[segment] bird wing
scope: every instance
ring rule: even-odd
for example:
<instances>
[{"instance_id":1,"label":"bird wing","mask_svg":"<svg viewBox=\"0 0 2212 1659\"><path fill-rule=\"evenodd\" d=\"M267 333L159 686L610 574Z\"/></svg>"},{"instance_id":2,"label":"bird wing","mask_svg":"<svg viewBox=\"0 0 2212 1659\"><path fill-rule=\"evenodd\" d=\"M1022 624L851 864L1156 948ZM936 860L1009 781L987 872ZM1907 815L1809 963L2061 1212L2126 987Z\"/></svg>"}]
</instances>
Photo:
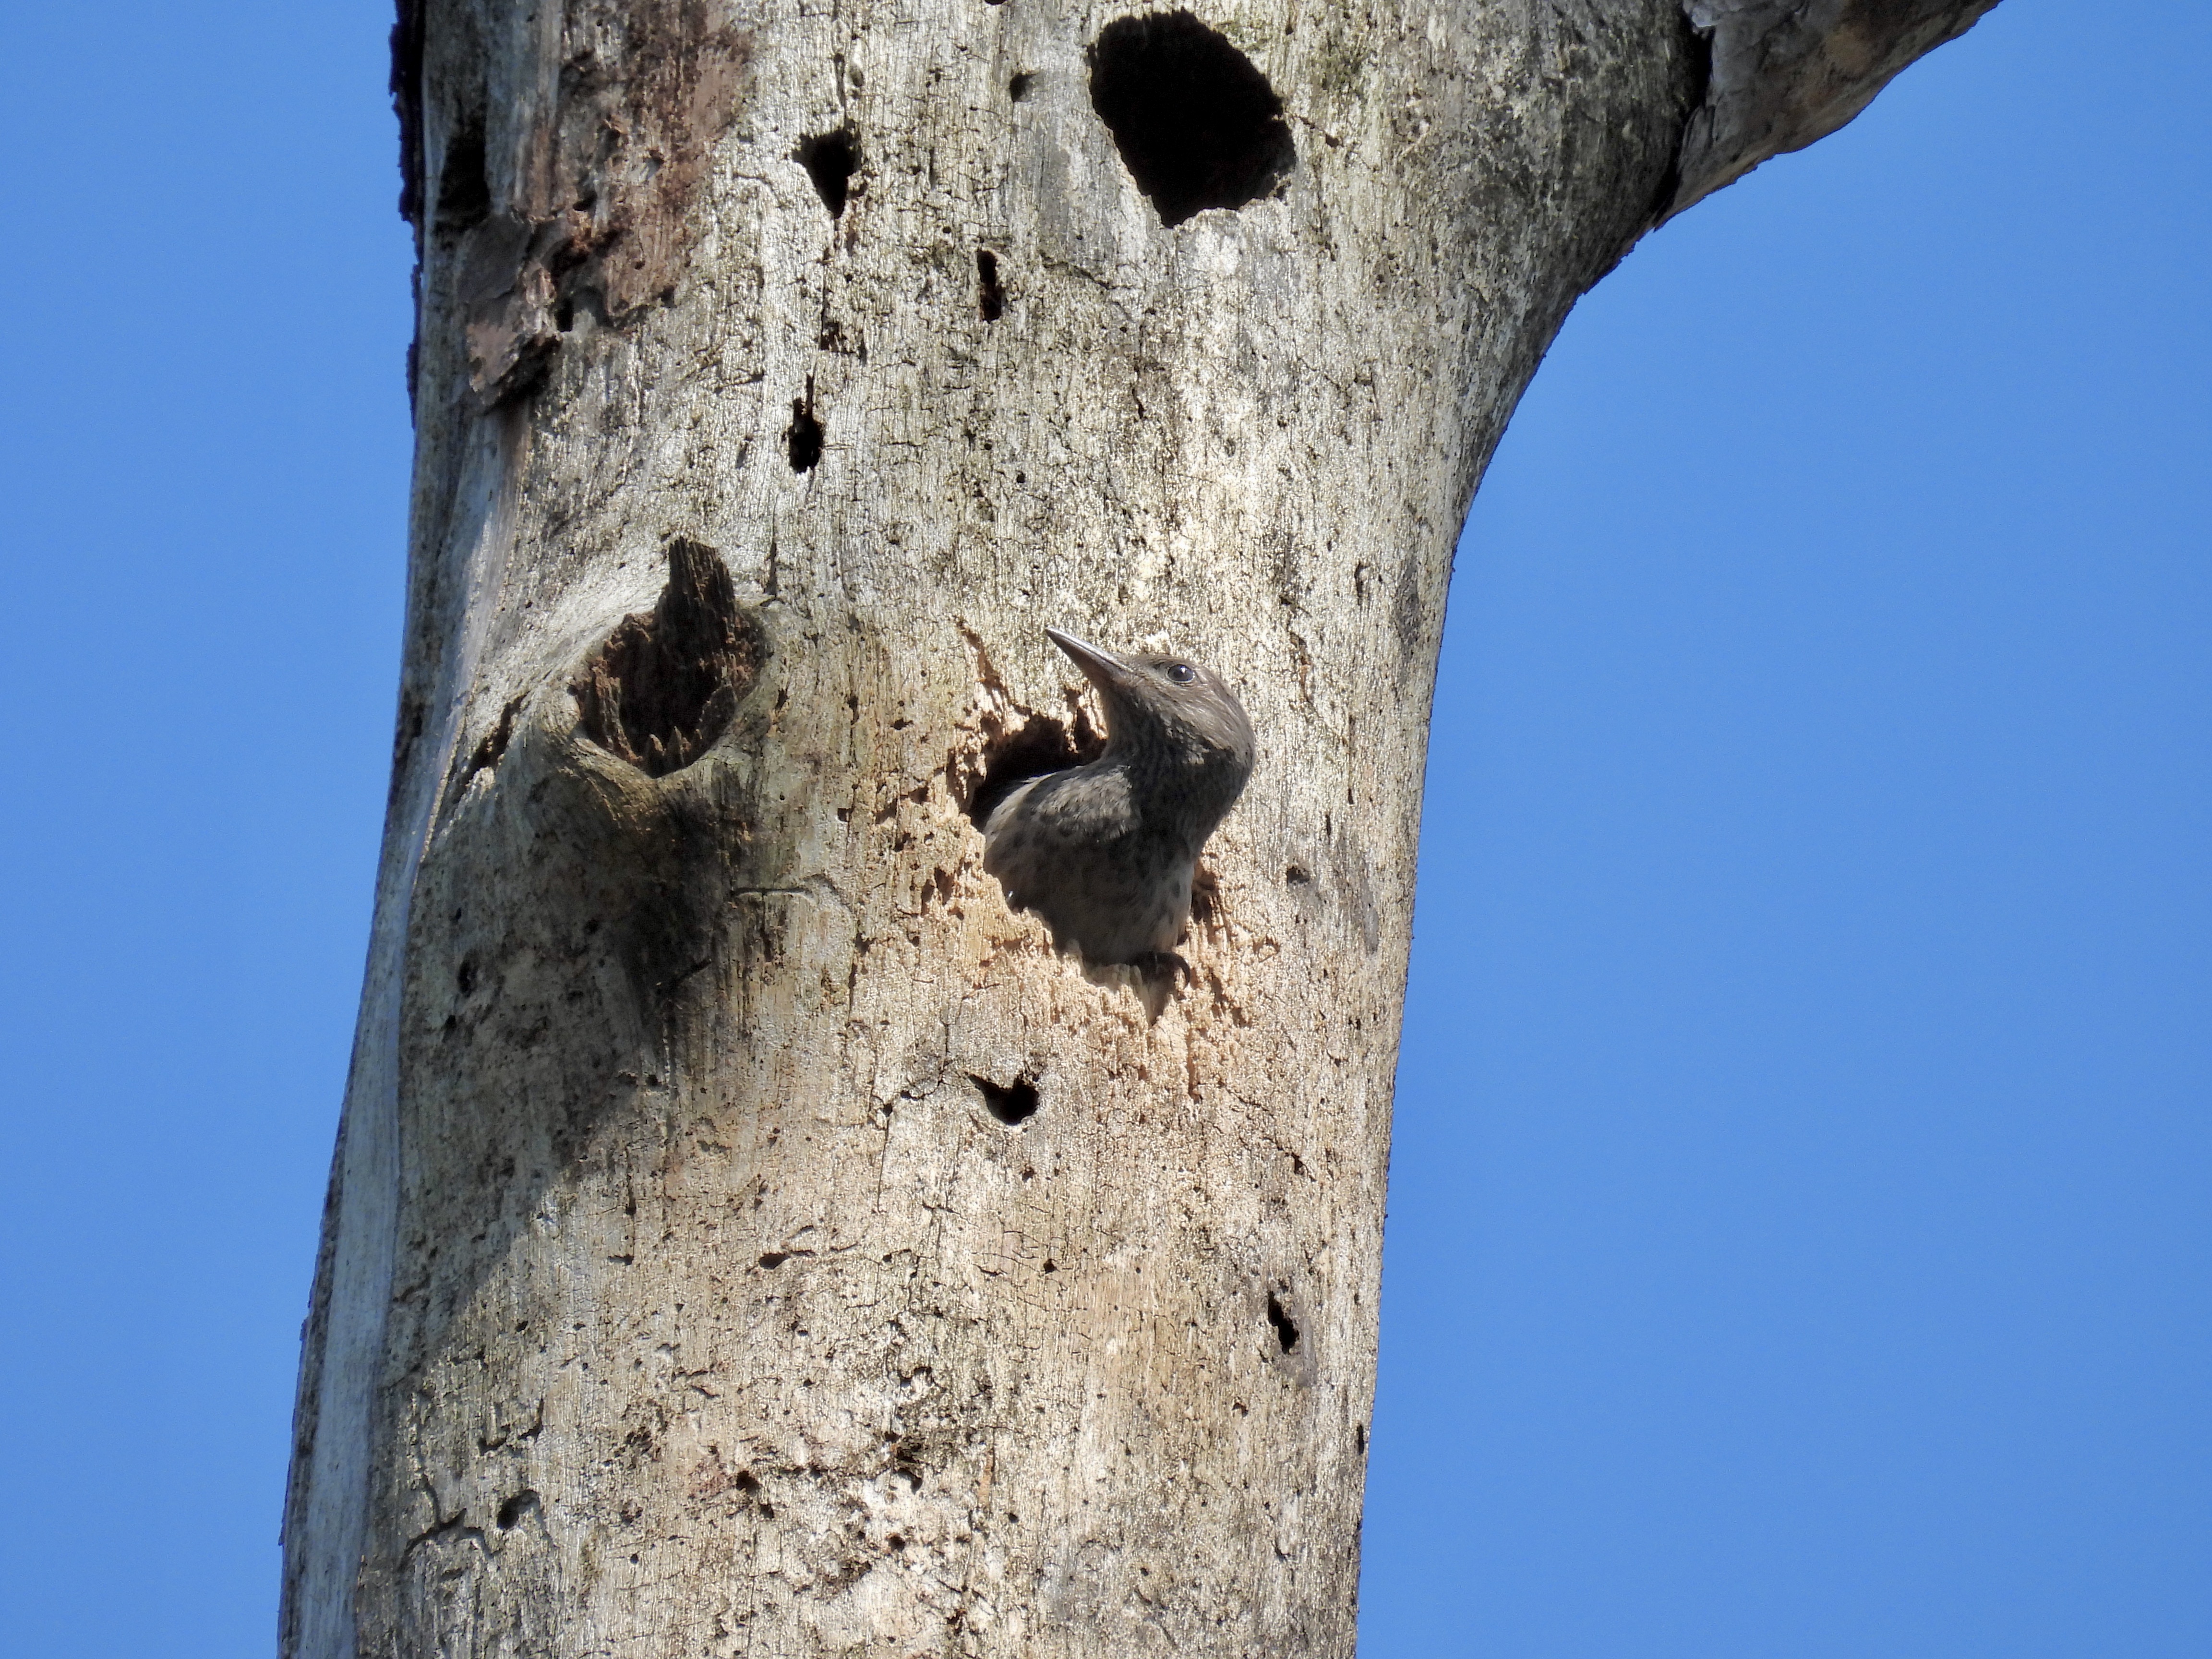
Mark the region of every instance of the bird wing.
<instances>
[{"instance_id":1,"label":"bird wing","mask_svg":"<svg viewBox=\"0 0 2212 1659\"><path fill-rule=\"evenodd\" d=\"M1004 878L1009 859L1021 838L1015 829L1021 817L1027 799L1042 778L1031 778L1011 790L994 808L983 828L986 844L983 865L987 873Z\"/></svg>"}]
</instances>

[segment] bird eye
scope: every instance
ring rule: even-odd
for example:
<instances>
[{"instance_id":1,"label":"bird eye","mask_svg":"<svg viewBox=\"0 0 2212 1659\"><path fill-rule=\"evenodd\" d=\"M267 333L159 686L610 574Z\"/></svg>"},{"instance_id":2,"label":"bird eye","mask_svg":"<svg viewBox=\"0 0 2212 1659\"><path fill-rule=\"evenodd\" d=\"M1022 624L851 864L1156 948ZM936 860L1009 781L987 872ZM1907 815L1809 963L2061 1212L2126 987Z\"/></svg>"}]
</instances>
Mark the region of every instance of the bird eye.
<instances>
[{"instance_id":1,"label":"bird eye","mask_svg":"<svg viewBox=\"0 0 2212 1659\"><path fill-rule=\"evenodd\" d=\"M1188 684L1195 678L1195 672L1189 665L1176 663L1168 665L1164 671L1170 680L1178 684Z\"/></svg>"}]
</instances>

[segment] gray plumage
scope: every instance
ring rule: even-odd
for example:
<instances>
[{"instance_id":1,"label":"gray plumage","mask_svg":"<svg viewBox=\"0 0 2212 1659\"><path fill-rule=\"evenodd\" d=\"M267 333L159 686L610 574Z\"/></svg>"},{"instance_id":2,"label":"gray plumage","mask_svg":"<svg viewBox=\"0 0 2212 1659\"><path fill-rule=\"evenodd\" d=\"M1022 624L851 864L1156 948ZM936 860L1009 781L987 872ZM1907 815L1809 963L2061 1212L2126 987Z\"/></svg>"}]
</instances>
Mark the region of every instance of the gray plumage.
<instances>
[{"instance_id":1,"label":"gray plumage","mask_svg":"<svg viewBox=\"0 0 2212 1659\"><path fill-rule=\"evenodd\" d=\"M1050 628L1047 635L1083 670L1103 702L1108 742L1097 761L1023 782L994 808L985 826L985 870L1002 881L1010 904L1038 913L1061 949L1074 949L1091 964L1153 963L1171 954L1188 921L1192 878L1200 850L1245 787L1255 757L1252 726L1233 693L1207 669L1177 658L1110 654Z\"/></svg>"}]
</instances>

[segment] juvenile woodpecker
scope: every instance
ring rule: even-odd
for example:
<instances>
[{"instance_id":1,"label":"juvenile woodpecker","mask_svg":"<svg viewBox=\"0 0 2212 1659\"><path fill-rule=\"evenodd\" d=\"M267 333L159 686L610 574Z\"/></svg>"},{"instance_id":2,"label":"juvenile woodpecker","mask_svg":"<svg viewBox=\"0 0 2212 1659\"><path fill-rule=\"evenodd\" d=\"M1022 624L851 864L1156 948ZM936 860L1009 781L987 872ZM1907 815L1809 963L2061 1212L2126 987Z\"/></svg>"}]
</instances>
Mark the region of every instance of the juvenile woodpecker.
<instances>
[{"instance_id":1,"label":"juvenile woodpecker","mask_svg":"<svg viewBox=\"0 0 2212 1659\"><path fill-rule=\"evenodd\" d=\"M1038 913L1060 949L1073 949L1091 965L1134 963L1149 969L1169 962L1189 918L1193 872L1202 846L1242 792L1254 766L1255 744L1251 725L1236 697L1214 673L1173 656L1113 655L1055 629L1047 635L1083 671L1103 702L1109 742L1097 761L1022 782L993 810L985 825L985 870L1001 880L1010 905Z\"/></svg>"}]
</instances>

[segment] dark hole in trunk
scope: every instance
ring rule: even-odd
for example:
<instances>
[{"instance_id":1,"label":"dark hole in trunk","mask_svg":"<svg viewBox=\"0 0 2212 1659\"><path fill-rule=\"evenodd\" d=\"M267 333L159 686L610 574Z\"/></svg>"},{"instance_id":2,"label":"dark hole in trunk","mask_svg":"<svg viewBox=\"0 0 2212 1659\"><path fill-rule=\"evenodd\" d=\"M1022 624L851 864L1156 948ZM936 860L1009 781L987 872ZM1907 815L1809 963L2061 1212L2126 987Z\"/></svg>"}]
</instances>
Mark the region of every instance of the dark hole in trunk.
<instances>
[{"instance_id":1,"label":"dark hole in trunk","mask_svg":"<svg viewBox=\"0 0 2212 1659\"><path fill-rule=\"evenodd\" d=\"M1164 225L1173 227L1206 209L1239 209L1268 193L1294 164L1297 153L1278 98L1263 73L1225 38L1186 11L1120 18L1103 29L1089 52L1091 100L1139 189L1152 200Z\"/></svg>"},{"instance_id":2,"label":"dark hole in trunk","mask_svg":"<svg viewBox=\"0 0 2212 1659\"><path fill-rule=\"evenodd\" d=\"M1018 1078L1012 1085L1001 1085L984 1077L971 1074L970 1080L977 1089L988 1110L995 1120L1009 1127L1018 1127L1036 1113L1040 1104L1038 1090L1030 1080Z\"/></svg>"},{"instance_id":3,"label":"dark hole in trunk","mask_svg":"<svg viewBox=\"0 0 2212 1659\"><path fill-rule=\"evenodd\" d=\"M834 216L842 216L852 189L851 181L863 162L856 137L848 127L830 132L803 137L792 157L806 169L820 198Z\"/></svg>"},{"instance_id":4,"label":"dark hole in trunk","mask_svg":"<svg viewBox=\"0 0 2212 1659\"><path fill-rule=\"evenodd\" d=\"M459 126L449 139L439 178L435 205L434 230L442 236L459 236L489 216L491 204L485 133L483 118L479 115Z\"/></svg>"},{"instance_id":5,"label":"dark hole in trunk","mask_svg":"<svg viewBox=\"0 0 2212 1659\"><path fill-rule=\"evenodd\" d=\"M807 379L805 397L793 400L793 420L785 435L790 465L794 473L805 473L818 464L823 452L824 429L815 412L814 380L811 374Z\"/></svg>"},{"instance_id":6,"label":"dark hole in trunk","mask_svg":"<svg viewBox=\"0 0 2212 1659\"><path fill-rule=\"evenodd\" d=\"M1005 293L1000 276L997 256L989 250L978 250L977 258L980 296L979 308L981 319L987 323L997 321L1003 314L1005 307Z\"/></svg>"},{"instance_id":7,"label":"dark hole in trunk","mask_svg":"<svg viewBox=\"0 0 2212 1659\"><path fill-rule=\"evenodd\" d=\"M1073 729L1056 717L1036 715L986 750L983 775L967 801L967 816L980 830L987 825L992 812L1012 789L1031 778L1088 763L1104 751L1104 738L1090 726L1087 717L1079 715Z\"/></svg>"}]
</instances>

